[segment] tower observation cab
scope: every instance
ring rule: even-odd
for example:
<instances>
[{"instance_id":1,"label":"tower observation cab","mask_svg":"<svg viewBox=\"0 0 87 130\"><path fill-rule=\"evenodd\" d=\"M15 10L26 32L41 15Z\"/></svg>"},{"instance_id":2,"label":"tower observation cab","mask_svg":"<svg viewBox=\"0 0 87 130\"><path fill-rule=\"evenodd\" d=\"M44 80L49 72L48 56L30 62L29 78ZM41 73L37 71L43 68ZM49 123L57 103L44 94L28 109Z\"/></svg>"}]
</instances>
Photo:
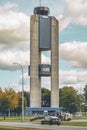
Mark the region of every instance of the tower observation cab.
<instances>
[{"instance_id":1,"label":"tower observation cab","mask_svg":"<svg viewBox=\"0 0 87 130\"><path fill-rule=\"evenodd\" d=\"M48 7L45 7L41 6L39 7L35 7L34 10L34 14L41 15L49 15L50 12Z\"/></svg>"}]
</instances>

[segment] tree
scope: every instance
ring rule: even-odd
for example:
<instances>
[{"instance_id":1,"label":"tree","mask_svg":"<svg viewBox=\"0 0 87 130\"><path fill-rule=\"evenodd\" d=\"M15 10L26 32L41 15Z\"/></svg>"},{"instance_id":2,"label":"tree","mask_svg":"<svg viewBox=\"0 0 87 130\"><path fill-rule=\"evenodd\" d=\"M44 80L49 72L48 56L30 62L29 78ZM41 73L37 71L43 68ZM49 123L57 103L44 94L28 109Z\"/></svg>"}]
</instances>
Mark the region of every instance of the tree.
<instances>
[{"instance_id":1,"label":"tree","mask_svg":"<svg viewBox=\"0 0 87 130\"><path fill-rule=\"evenodd\" d=\"M15 91L11 88L6 88L3 93L5 98L8 100L9 104L9 108L10 110L14 110L14 107L15 109L18 105L18 96Z\"/></svg>"},{"instance_id":2,"label":"tree","mask_svg":"<svg viewBox=\"0 0 87 130\"><path fill-rule=\"evenodd\" d=\"M2 109L1 105L2 103L1 104L3 93L2 89L0 87L0 113Z\"/></svg>"},{"instance_id":3,"label":"tree","mask_svg":"<svg viewBox=\"0 0 87 130\"><path fill-rule=\"evenodd\" d=\"M84 88L84 101L85 99L82 109L83 107L83 111L85 112L86 115L87 109L87 83Z\"/></svg>"},{"instance_id":4,"label":"tree","mask_svg":"<svg viewBox=\"0 0 87 130\"><path fill-rule=\"evenodd\" d=\"M41 95L42 103L42 107L50 107L50 90L45 88L42 88L41 91L42 97Z\"/></svg>"},{"instance_id":5,"label":"tree","mask_svg":"<svg viewBox=\"0 0 87 130\"><path fill-rule=\"evenodd\" d=\"M86 83L84 90L85 102L86 106L87 104L87 85Z\"/></svg>"},{"instance_id":6,"label":"tree","mask_svg":"<svg viewBox=\"0 0 87 130\"><path fill-rule=\"evenodd\" d=\"M0 113L1 111L4 115L4 120L9 107L9 103L3 92L1 88L0 89Z\"/></svg>"},{"instance_id":7,"label":"tree","mask_svg":"<svg viewBox=\"0 0 87 130\"><path fill-rule=\"evenodd\" d=\"M66 86L62 88L61 88L59 93L60 99L60 107L62 107L66 110L65 111L72 113L73 113L79 110L80 108L80 107L82 100L82 96L78 94L76 90L72 87L68 87Z\"/></svg>"},{"instance_id":8,"label":"tree","mask_svg":"<svg viewBox=\"0 0 87 130\"><path fill-rule=\"evenodd\" d=\"M9 100L8 101L4 94L3 92L0 98L0 110L4 115L4 119L5 121L6 114L8 111L10 105Z\"/></svg>"},{"instance_id":9,"label":"tree","mask_svg":"<svg viewBox=\"0 0 87 130\"><path fill-rule=\"evenodd\" d=\"M25 91L24 92L24 96L26 99L26 105L29 106L30 106L30 93Z\"/></svg>"},{"instance_id":10,"label":"tree","mask_svg":"<svg viewBox=\"0 0 87 130\"><path fill-rule=\"evenodd\" d=\"M20 115L22 112L22 92L18 92L17 94L18 100L18 106L14 109L17 114ZM27 104L27 100L25 96L24 97L24 110Z\"/></svg>"}]
</instances>

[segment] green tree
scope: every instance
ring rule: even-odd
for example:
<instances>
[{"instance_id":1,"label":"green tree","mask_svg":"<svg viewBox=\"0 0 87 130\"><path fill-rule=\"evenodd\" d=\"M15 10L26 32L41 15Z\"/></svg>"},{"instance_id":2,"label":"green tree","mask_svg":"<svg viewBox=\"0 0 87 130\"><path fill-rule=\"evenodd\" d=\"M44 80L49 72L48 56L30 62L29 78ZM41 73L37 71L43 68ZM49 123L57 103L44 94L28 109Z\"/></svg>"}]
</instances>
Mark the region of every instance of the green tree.
<instances>
[{"instance_id":1,"label":"green tree","mask_svg":"<svg viewBox=\"0 0 87 130\"><path fill-rule=\"evenodd\" d=\"M10 105L9 102L4 95L0 98L0 109L1 111L4 115L4 120L6 116L6 114L8 111Z\"/></svg>"},{"instance_id":2,"label":"green tree","mask_svg":"<svg viewBox=\"0 0 87 130\"><path fill-rule=\"evenodd\" d=\"M42 103L42 107L50 107L50 90L45 88L42 88L41 91L42 96L41 97Z\"/></svg>"},{"instance_id":3,"label":"green tree","mask_svg":"<svg viewBox=\"0 0 87 130\"><path fill-rule=\"evenodd\" d=\"M7 99L4 94L4 93L0 87L0 112L2 112L4 116L4 120L6 116L6 112L7 113L9 107L9 103Z\"/></svg>"},{"instance_id":4,"label":"green tree","mask_svg":"<svg viewBox=\"0 0 87 130\"><path fill-rule=\"evenodd\" d=\"M85 103L87 106L87 83L84 88L84 93L85 99Z\"/></svg>"},{"instance_id":5,"label":"green tree","mask_svg":"<svg viewBox=\"0 0 87 130\"><path fill-rule=\"evenodd\" d=\"M65 86L66 87L61 88L59 93L60 99L60 107L62 107L66 110L65 111L72 113L73 113L79 110L80 108L80 107L83 97L77 93L77 92L73 87L69 87Z\"/></svg>"},{"instance_id":6,"label":"green tree","mask_svg":"<svg viewBox=\"0 0 87 130\"><path fill-rule=\"evenodd\" d=\"M18 100L18 106L14 109L17 114L20 115L22 111L22 92L18 92L17 94ZM25 96L24 97L24 110L27 104L27 100Z\"/></svg>"},{"instance_id":7,"label":"green tree","mask_svg":"<svg viewBox=\"0 0 87 130\"><path fill-rule=\"evenodd\" d=\"M28 92L24 91L24 96L26 99L26 106L28 106L29 108L30 104L30 92Z\"/></svg>"},{"instance_id":8,"label":"green tree","mask_svg":"<svg viewBox=\"0 0 87 130\"><path fill-rule=\"evenodd\" d=\"M84 105L83 103L82 111L84 111L86 115L87 109L87 83L84 88Z\"/></svg>"}]
</instances>

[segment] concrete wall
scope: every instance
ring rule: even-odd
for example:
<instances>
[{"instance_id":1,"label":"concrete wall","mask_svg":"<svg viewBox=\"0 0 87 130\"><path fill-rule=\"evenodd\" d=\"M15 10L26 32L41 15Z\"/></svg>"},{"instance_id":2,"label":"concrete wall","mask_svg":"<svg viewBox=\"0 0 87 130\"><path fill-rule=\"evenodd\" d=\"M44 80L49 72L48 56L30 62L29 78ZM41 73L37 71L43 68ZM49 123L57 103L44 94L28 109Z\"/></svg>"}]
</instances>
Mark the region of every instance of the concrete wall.
<instances>
[{"instance_id":1,"label":"concrete wall","mask_svg":"<svg viewBox=\"0 0 87 130\"><path fill-rule=\"evenodd\" d=\"M38 65L40 62L40 56L41 56L39 51L39 47L38 43L39 45L38 37L39 33L38 32L38 16L36 15L32 15L30 21L30 107L41 107L41 80L39 76Z\"/></svg>"},{"instance_id":2,"label":"concrete wall","mask_svg":"<svg viewBox=\"0 0 87 130\"><path fill-rule=\"evenodd\" d=\"M51 107L59 107L59 58L58 60L59 56L59 52L58 47L59 49L58 44L58 21L54 18L56 17L51 17L51 66L52 64L51 73Z\"/></svg>"}]
</instances>

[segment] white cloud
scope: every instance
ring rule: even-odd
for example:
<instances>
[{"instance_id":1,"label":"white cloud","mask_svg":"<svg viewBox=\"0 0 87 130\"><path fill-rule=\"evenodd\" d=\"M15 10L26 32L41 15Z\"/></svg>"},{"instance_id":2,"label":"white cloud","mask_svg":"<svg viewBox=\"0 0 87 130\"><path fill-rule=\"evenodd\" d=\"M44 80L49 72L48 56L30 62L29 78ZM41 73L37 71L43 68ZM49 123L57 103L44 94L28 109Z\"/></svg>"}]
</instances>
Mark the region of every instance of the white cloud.
<instances>
[{"instance_id":1,"label":"white cloud","mask_svg":"<svg viewBox=\"0 0 87 130\"><path fill-rule=\"evenodd\" d=\"M73 43L68 42L70 43L65 43L60 45L60 58L61 58L66 61L70 63L73 67L82 68L86 68L87 70L87 42L79 43L81 42L71 42Z\"/></svg>"},{"instance_id":2,"label":"white cloud","mask_svg":"<svg viewBox=\"0 0 87 130\"><path fill-rule=\"evenodd\" d=\"M66 86L71 86L75 88L78 92L82 93L84 88L85 84L87 84L87 77L86 79L87 75L87 71L70 70L66 71L68 70L63 71L65 70L60 70L59 73L60 71L59 76L59 88ZM51 81L50 77L42 77L41 80L41 85L42 89L43 87L49 89L50 91L51 87ZM25 72L24 75L24 90L26 91L30 91L30 76L29 78L28 73ZM21 78L21 74L20 77L19 82L15 84L14 82L12 86L13 87L15 91L20 91L22 90L21 85L22 87L21 82L22 82Z\"/></svg>"},{"instance_id":3,"label":"white cloud","mask_svg":"<svg viewBox=\"0 0 87 130\"><path fill-rule=\"evenodd\" d=\"M63 2L64 5L62 5L61 6L62 9L62 6L64 6L63 9L64 10L60 13L61 14L56 17L59 19L59 23L60 31L66 28L67 28L70 23L74 23L86 26L87 24L87 0L65 0L64 4Z\"/></svg>"},{"instance_id":4,"label":"white cloud","mask_svg":"<svg viewBox=\"0 0 87 130\"><path fill-rule=\"evenodd\" d=\"M41 63L44 64L50 64L50 57L45 55L46 54L41 54Z\"/></svg>"},{"instance_id":5,"label":"white cloud","mask_svg":"<svg viewBox=\"0 0 87 130\"><path fill-rule=\"evenodd\" d=\"M12 70L12 63L15 62L20 63L24 66L27 66L29 63L29 46L30 32L29 34L30 30L29 31L30 27L30 20L28 16L26 14L15 11L12 10L16 7L17 7L17 5L13 3L9 3L8 1L8 3L2 6L0 6L0 51L1 49L0 54L0 69L3 69ZM14 66L13 69L15 68Z\"/></svg>"},{"instance_id":6,"label":"white cloud","mask_svg":"<svg viewBox=\"0 0 87 130\"><path fill-rule=\"evenodd\" d=\"M62 85L66 84L65 85L69 84L67 85L72 84L76 84L77 82L77 76L76 71L70 70L72 71L66 71L60 70L60 84L64 84Z\"/></svg>"},{"instance_id":7,"label":"white cloud","mask_svg":"<svg viewBox=\"0 0 87 130\"><path fill-rule=\"evenodd\" d=\"M70 16L67 16L67 17L63 15L59 15L58 19L59 21L59 30L61 31L66 28L67 28L67 27L70 23L72 19Z\"/></svg>"},{"instance_id":8,"label":"white cloud","mask_svg":"<svg viewBox=\"0 0 87 130\"><path fill-rule=\"evenodd\" d=\"M41 87L44 88L46 88L50 90L51 88L51 81L50 77L42 77L41 83Z\"/></svg>"},{"instance_id":9,"label":"white cloud","mask_svg":"<svg viewBox=\"0 0 87 130\"><path fill-rule=\"evenodd\" d=\"M1 49L17 46L17 44L19 48L19 43L22 47L23 45L21 44L25 44L26 40L28 43L29 39L29 35L30 37L29 30L29 25L30 25L29 23L30 21L28 16L23 13L12 11L12 7L16 6L15 5L10 3L7 3L7 4L1 7L0 8L0 49Z\"/></svg>"},{"instance_id":10,"label":"white cloud","mask_svg":"<svg viewBox=\"0 0 87 130\"><path fill-rule=\"evenodd\" d=\"M75 88L78 92L82 93L83 89L85 85L86 83L87 85L87 77L86 79L87 75L87 71L82 71L74 70L70 70L66 71L68 70L63 71L65 70L60 70L60 75L59 73L60 80L59 78L60 84L60 88L66 86L71 86Z\"/></svg>"},{"instance_id":11,"label":"white cloud","mask_svg":"<svg viewBox=\"0 0 87 130\"><path fill-rule=\"evenodd\" d=\"M19 67L17 66L12 64L15 63L13 62L21 64L25 67L27 67L29 63L29 51L27 50L28 51L16 50L9 50L7 51L0 52L0 68L6 70L4 69L8 70L12 70L13 68L13 70L17 68Z\"/></svg>"},{"instance_id":12,"label":"white cloud","mask_svg":"<svg viewBox=\"0 0 87 130\"><path fill-rule=\"evenodd\" d=\"M73 70L60 70L60 84L65 85L63 84L68 85L73 84L76 85L74 84L84 83L85 84L86 83L87 71L83 71Z\"/></svg>"},{"instance_id":13,"label":"white cloud","mask_svg":"<svg viewBox=\"0 0 87 130\"><path fill-rule=\"evenodd\" d=\"M87 25L87 1L85 0L66 0L67 6L67 14L72 17L74 22L84 25Z\"/></svg>"},{"instance_id":14,"label":"white cloud","mask_svg":"<svg viewBox=\"0 0 87 130\"><path fill-rule=\"evenodd\" d=\"M8 10L13 8L16 7L17 7L17 5L13 3L8 2L2 6L0 6L0 14L2 14L3 12L3 14L7 12Z\"/></svg>"},{"instance_id":15,"label":"white cloud","mask_svg":"<svg viewBox=\"0 0 87 130\"><path fill-rule=\"evenodd\" d=\"M66 86L71 86L75 88L78 92L83 92L83 89L86 83L87 79L86 76L87 78L87 71L82 71L74 70L70 70L66 71L68 70L63 71L65 70L60 70L59 73L59 88ZM46 88L51 89L51 78L49 77L42 77L41 80L41 87L42 87ZM24 83L25 89L26 90L30 91L28 90L30 90L30 86L29 82L30 78L26 72L24 75L25 83L24 81L25 85ZM21 80L20 78L20 82L21 84Z\"/></svg>"}]
</instances>

